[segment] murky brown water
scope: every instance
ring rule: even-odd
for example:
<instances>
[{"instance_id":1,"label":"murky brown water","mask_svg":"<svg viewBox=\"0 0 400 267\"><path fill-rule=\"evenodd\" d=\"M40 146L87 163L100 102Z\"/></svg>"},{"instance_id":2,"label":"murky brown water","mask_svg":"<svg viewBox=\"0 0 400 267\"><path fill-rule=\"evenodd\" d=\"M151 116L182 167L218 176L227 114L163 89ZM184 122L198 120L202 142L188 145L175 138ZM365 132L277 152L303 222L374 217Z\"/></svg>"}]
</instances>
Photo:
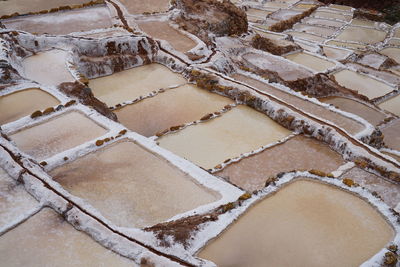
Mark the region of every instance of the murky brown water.
<instances>
[{"instance_id":1,"label":"murky brown water","mask_svg":"<svg viewBox=\"0 0 400 267\"><path fill-rule=\"evenodd\" d=\"M400 116L400 96L396 96L396 97L391 98L380 104L379 105L380 108L384 109L393 113L399 116Z\"/></svg>"},{"instance_id":2,"label":"murky brown water","mask_svg":"<svg viewBox=\"0 0 400 267\"><path fill-rule=\"evenodd\" d=\"M26 192L22 184L18 183L13 179L0 167L0 227L3 227L19 219L23 214L32 212L40 206L38 202Z\"/></svg>"},{"instance_id":3,"label":"murky brown water","mask_svg":"<svg viewBox=\"0 0 400 267\"><path fill-rule=\"evenodd\" d=\"M193 48L197 45L195 41L184 35L169 25L168 21L151 21L147 22L137 22L140 28L147 34L157 39L165 40L170 43L172 47L179 51L184 53Z\"/></svg>"},{"instance_id":4,"label":"murky brown water","mask_svg":"<svg viewBox=\"0 0 400 267\"><path fill-rule=\"evenodd\" d=\"M0 1L0 16L13 14L13 13L17 12L21 14L25 14L29 12L35 12L43 10L48 10L52 8L68 5L82 4L90 1L87 0L54 0L50 1L46 0L38 0L34 1L24 0L8 0L6 1Z\"/></svg>"},{"instance_id":5,"label":"murky brown water","mask_svg":"<svg viewBox=\"0 0 400 267\"><path fill-rule=\"evenodd\" d=\"M385 48L380 51L380 53L385 55L391 58L397 62L399 65L400 63L400 48L388 47L390 48Z\"/></svg>"},{"instance_id":6,"label":"murky brown water","mask_svg":"<svg viewBox=\"0 0 400 267\"><path fill-rule=\"evenodd\" d=\"M79 112L74 111L54 118L35 126L23 130L10 135L10 138L15 142L19 149L39 160L42 160L61 152L72 148L83 143L105 134L107 130L103 128L87 117Z\"/></svg>"},{"instance_id":7,"label":"murky brown water","mask_svg":"<svg viewBox=\"0 0 400 267\"><path fill-rule=\"evenodd\" d=\"M154 63L130 69L107 76L90 80L89 85L93 91L94 94L97 98L111 106L127 101L131 101L141 96L146 95L155 90L168 87L169 86L177 85L186 83L186 81L180 74L172 72L170 69L160 64L156 64Z\"/></svg>"},{"instance_id":8,"label":"murky brown water","mask_svg":"<svg viewBox=\"0 0 400 267\"><path fill-rule=\"evenodd\" d=\"M355 90L371 99L382 96L394 90L393 88L383 83L364 75L359 74L353 71L347 70L343 70L334 74L336 81L341 85L347 88Z\"/></svg>"},{"instance_id":9,"label":"murky brown water","mask_svg":"<svg viewBox=\"0 0 400 267\"><path fill-rule=\"evenodd\" d=\"M353 100L341 97L326 97L328 98L323 98L319 100L322 102L329 103L342 110L348 112L355 114L363 118L375 126L381 122L385 119L385 115L384 114L369 107L363 104Z\"/></svg>"},{"instance_id":10,"label":"murky brown water","mask_svg":"<svg viewBox=\"0 0 400 267\"><path fill-rule=\"evenodd\" d=\"M46 108L58 105L60 102L54 97L46 92L36 88L32 88L20 91L10 94L4 96L0 96L0 125L10 122L31 114L37 110L42 110Z\"/></svg>"},{"instance_id":11,"label":"murky brown water","mask_svg":"<svg viewBox=\"0 0 400 267\"><path fill-rule=\"evenodd\" d=\"M119 226L130 227L139 227L150 226L168 219L173 216L211 202L215 201L220 198L219 194L196 184L193 179L157 156L150 153L132 142L118 142L96 153L88 155L64 166L51 171L51 175L67 190L73 194L85 199L102 213L106 217Z\"/></svg>"},{"instance_id":12,"label":"murky brown water","mask_svg":"<svg viewBox=\"0 0 400 267\"><path fill-rule=\"evenodd\" d=\"M372 192L377 192L383 199L386 204L393 208L400 202L400 185L398 184L392 183L388 181L383 178L363 170L355 167L350 170L342 175L341 178L350 178L355 182L366 188Z\"/></svg>"},{"instance_id":13,"label":"murky brown water","mask_svg":"<svg viewBox=\"0 0 400 267\"><path fill-rule=\"evenodd\" d=\"M126 106L121 109L115 111L120 122L133 131L146 136L152 136L159 132L168 128L197 120L201 118L206 114L215 112L220 110L226 105L233 103L231 99L200 89L193 85L186 85L173 89L169 90L154 97L147 99L135 104Z\"/></svg>"},{"instance_id":14,"label":"murky brown water","mask_svg":"<svg viewBox=\"0 0 400 267\"><path fill-rule=\"evenodd\" d=\"M3 235L0 239L0 258L2 258L2 265L10 267L15 266L92 266L132 266L133 262L116 254L97 243L84 233L76 230L59 215L54 211L48 208L46 208L27 220L16 228Z\"/></svg>"},{"instance_id":15,"label":"murky brown water","mask_svg":"<svg viewBox=\"0 0 400 267\"><path fill-rule=\"evenodd\" d=\"M393 230L378 212L367 203L356 196L322 183L304 180L300 180L286 186L276 193L257 204L234 223L219 237L206 246L199 256L213 261L219 266L358 266L376 253L388 243L393 237Z\"/></svg>"},{"instance_id":16,"label":"murky brown water","mask_svg":"<svg viewBox=\"0 0 400 267\"><path fill-rule=\"evenodd\" d=\"M325 119L334 123L338 126L353 134L360 132L365 127L354 120L344 117L337 113L331 111L325 108L308 101L306 101L300 98L284 92L280 90L251 78L238 74L233 74L232 78L246 83L258 89L269 93L304 111Z\"/></svg>"},{"instance_id":17,"label":"murky brown water","mask_svg":"<svg viewBox=\"0 0 400 267\"><path fill-rule=\"evenodd\" d=\"M70 82L75 80L68 70L66 64L68 52L61 50L49 50L51 51L42 52L35 55L27 58L22 61L22 65L24 69L25 75L24 77L45 85L58 85L63 82ZM49 76L49 70L52 70L52 74Z\"/></svg>"},{"instance_id":18,"label":"murky brown water","mask_svg":"<svg viewBox=\"0 0 400 267\"><path fill-rule=\"evenodd\" d=\"M335 65L334 63L327 60L322 59L315 56L301 52L299 53L291 54L285 57L288 59L297 63L305 66L318 72L323 72L330 68L334 67Z\"/></svg>"},{"instance_id":19,"label":"murky brown water","mask_svg":"<svg viewBox=\"0 0 400 267\"><path fill-rule=\"evenodd\" d=\"M160 145L180 156L186 158L204 168L208 169L213 167L229 158L236 157L243 153L249 152L260 147L279 140L291 133L265 115L246 106L240 105L220 117L204 123L188 127L176 133L167 135L159 139Z\"/></svg>"},{"instance_id":20,"label":"murky brown water","mask_svg":"<svg viewBox=\"0 0 400 267\"><path fill-rule=\"evenodd\" d=\"M349 41L360 42L368 44L373 44L384 40L386 36L386 32L374 29L368 28L359 27L347 26L336 38L339 40Z\"/></svg>"},{"instance_id":21,"label":"murky brown water","mask_svg":"<svg viewBox=\"0 0 400 267\"><path fill-rule=\"evenodd\" d=\"M249 53L242 56L244 60L245 60L259 68L278 72L281 78L288 81L295 80L312 76L314 74L308 70L290 62L282 60L278 58L271 55L263 54Z\"/></svg>"},{"instance_id":22,"label":"murky brown water","mask_svg":"<svg viewBox=\"0 0 400 267\"><path fill-rule=\"evenodd\" d=\"M119 1L123 4L130 14L140 14L146 12L150 13L157 12L164 12L168 11L169 4L170 0L148 0L144 1L140 0L121 0Z\"/></svg>"},{"instance_id":23,"label":"murky brown water","mask_svg":"<svg viewBox=\"0 0 400 267\"><path fill-rule=\"evenodd\" d=\"M344 162L341 156L331 149L327 145L312 138L305 137L301 135L293 138L282 144L273 147L253 156L243 159L236 163L230 165L216 174L228 180L232 183L248 191L258 190L263 188L267 179L281 172L285 172L293 170L307 170L316 169L328 173L338 169Z\"/></svg>"},{"instance_id":24,"label":"murky brown water","mask_svg":"<svg viewBox=\"0 0 400 267\"><path fill-rule=\"evenodd\" d=\"M45 33L57 35L62 35L74 32L88 31L95 29L111 27L113 25L111 19L109 11L105 5L100 7L94 7L75 10L65 11L61 13L52 13L41 15L25 17L19 17L3 21L7 28L21 30L33 33L43 34Z\"/></svg>"},{"instance_id":25,"label":"murky brown water","mask_svg":"<svg viewBox=\"0 0 400 267\"><path fill-rule=\"evenodd\" d=\"M348 57L351 53L350 51L345 50L337 48L327 47L329 46L323 46L323 51L326 56L327 57L331 59L338 60L342 60Z\"/></svg>"},{"instance_id":26,"label":"murky brown water","mask_svg":"<svg viewBox=\"0 0 400 267\"><path fill-rule=\"evenodd\" d=\"M384 135L384 141L386 145L390 148L400 151L400 120L398 120L393 123L390 123L389 126L386 127L382 129L381 130Z\"/></svg>"}]
</instances>

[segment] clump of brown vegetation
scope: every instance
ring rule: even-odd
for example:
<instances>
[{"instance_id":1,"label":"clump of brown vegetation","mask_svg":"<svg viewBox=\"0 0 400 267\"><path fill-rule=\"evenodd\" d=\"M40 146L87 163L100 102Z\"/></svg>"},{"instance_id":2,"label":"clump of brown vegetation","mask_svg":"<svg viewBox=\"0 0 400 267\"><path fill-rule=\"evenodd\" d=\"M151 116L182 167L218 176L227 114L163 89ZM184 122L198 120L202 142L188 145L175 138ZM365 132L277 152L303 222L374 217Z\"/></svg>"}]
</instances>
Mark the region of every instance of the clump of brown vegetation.
<instances>
[{"instance_id":1,"label":"clump of brown vegetation","mask_svg":"<svg viewBox=\"0 0 400 267\"><path fill-rule=\"evenodd\" d=\"M348 178L344 178L342 181L342 183L349 187L355 186L356 184L353 180Z\"/></svg>"},{"instance_id":2,"label":"clump of brown vegetation","mask_svg":"<svg viewBox=\"0 0 400 267\"><path fill-rule=\"evenodd\" d=\"M176 0L172 2L173 6L181 10L180 14L175 18L175 22L184 30L189 32L197 36L208 44L212 43L209 34L210 33L220 36L229 36L238 35L247 32L248 25L246 13L241 9L237 7L229 1L225 0L221 2L216 0Z\"/></svg>"},{"instance_id":3,"label":"clump of brown vegetation","mask_svg":"<svg viewBox=\"0 0 400 267\"><path fill-rule=\"evenodd\" d=\"M263 37L258 34L256 34L252 39L251 44L254 48L268 52L275 55L282 55L293 51L300 50L300 46L292 42L284 40L274 40Z\"/></svg>"},{"instance_id":4,"label":"clump of brown vegetation","mask_svg":"<svg viewBox=\"0 0 400 267\"><path fill-rule=\"evenodd\" d=\"M286 20L279 21L278 23L273 24L270 28L271 31L280 32L282 32L293 27L294 24L298 22L305 17L309 16L312 13L317 9L317 5L316 7L313 7L307 10L302 13L292 17Z\"/></svg>"}]
</instances>

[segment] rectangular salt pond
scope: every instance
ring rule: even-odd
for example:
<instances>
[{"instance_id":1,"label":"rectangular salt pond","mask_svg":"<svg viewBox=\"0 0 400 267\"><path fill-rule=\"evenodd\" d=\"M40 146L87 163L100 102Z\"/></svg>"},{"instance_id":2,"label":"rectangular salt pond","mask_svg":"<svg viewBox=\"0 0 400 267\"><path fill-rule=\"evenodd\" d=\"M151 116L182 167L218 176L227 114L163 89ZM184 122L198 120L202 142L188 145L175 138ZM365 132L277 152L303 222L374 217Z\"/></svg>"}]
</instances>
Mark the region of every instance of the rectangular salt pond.
<instances>
[{"instance_id":1,"label":"rectangular salt pond","mask_svg":"<svg viewBox=\"0 0 400 267\"><path fill-rule=\"evenodd\" d=\"M311 33L323 36L323 37L327 37L332 35L333 34L338 30L336 29L334 29L325 27L321 27L312 25L304 24L297 24L292 28L295 30L301 32Z\"/></svg>"},{"instance_id":2,"label":"rectangular salt pond","mask_svg":"<svg viewBox=\"0 0 400 267\"><path fill-rule=\"evenodd\" d=\"M286 58L292 61L305 66L318 72L324 72L328 69L334 67L336 65L334 63L312 55L302 52L298 53L296 53L288 55L284 58Z\"/></svg>"},{"instance_id":3,"label":"rectangular salt pond","mask_svg":"<svg viewBox=\"0 0 400 267\"><path fill-rule=\"evenodd\" d=\"M147 95L153 91L159 89L186 83L186 81L180 74L172 72L170 69L160 64L153 63L115 73L111 75L90 80L89 85L96 97L110 106L114 106L125 101L130 101L142 96Z\"/></svg>"},{"instance_id":4,"label":"rectangular salt pond","mask_svg":"<svg viewBox=\"0 0 400 267\"><path fill-rule=\"evenodd\" d=\"M310 17L308 17L303 20L304 23L315 25L320 25L334 27L340 27L344 25L344 22L333 20Z\"/></svg>"},{"instance_id":5,"label":"rectangular salt pond","mask_svg":"<svg viewBox=\"0 0 400 267\"><path fill-rule=\"evenodd\" d=\"M360 43L372 44L383 41L385 38L387 34L386 32L370 28L347 26L336 38L336 39L345 41L362 42Z\"/></svg>"},{"instance_id":6,"label":"rectangular salt pond","mask_svg":"<svg viewBox=\"0 0 400 267\"><path fill-rule=\"evenodd\" d=\"M72 148L103 135L108 131L87 117L79 112L74 111L53 118L40 124L19 131L10 135L10 138L16 143L17 147L38 160L42 160L61 152Z\"/></svg>"},{"instance_id":7,"label":"rectangular salt pond","mask_svg":"<svg viewBox=\"0 0 400 267\"><path fill-rule=\"evenodd\" d=\"M63 50L54 49L49 51L41 52L35 55L25 58L22 62L22 66L24 70L24 77L45 85L56 86L63 82L71 82L75 80L67 68L66 61L67 63L68 52ZM51 70L51 75L49 75L49 70Z\"/></svg>"},{"instance_id":8,"label":"rectangular salt pond","mask_svg":"<svg viewBox=\"0 0 400 267\"><path fill-rule=\"evenodd\" d=\"M314 74L312 72L300 66L289 61L284 60L280 57L275 56L268 54L249 53L242 56L243 59L254 65L259 68L268 70L278 72L281 78L287 81L289 81L310 77Z\"/></svg>"},{"instance_id":9,"label":"rectangular salt pond","mask_svg":"<svg viewBox=\"0 0 400 267\"><path fill-rule=\"evenodd\" d=\"M341 85L349 89L355 90L371 99L373 99L385 95L390 92L394 90L393 88L385 84L367 76L359 74L353 71L347 70L343 70L338 72L333 75L337 82Z\"/></svg>"},{"instance_id":10,"label":"rectangular salt pond","mask_svg":"<svg viewBox=\"0 0 400 267\"><path fill-rule=\"evenodd\" d=\"M25 14L31 12L36 12L44 10L50 10L51 8L55 8L68 5L71 6L73 5L87 3L91 1L87 0L50 0L52 1L44 0L37 0L33 1L27 0L9 0L5 1L0 1L0 16L6 15L10 15L16 12L20 14Z\"/></svg>"},{"instance_id":11,"label":"rectangular salt pond","mask_svg":"<svg viewBox=\"0 0 400 267\"><path fill-rule=\"evenodd\" d=\"M35 199L26 192L23 185L12 178L0 167L0 229L11 223L24 219L24 214L29 214L35 211L41 205Z\"/></svg>"},{"instance_id":12,"label":"rectangular salt pond","mask_svg":"<svg viewBox=\"0 0 400 267\"><path fill-rule=\"evenodd\" d=\"M148 21L142 22L136 21L139 27L147 34L154 38L164 40L170 43L170 45L178 51L184 53L195 47L198 44L190 38L180 32L174 28L170 26L168 21Z\"/></svg>"},{"instance_id":13,"label":"rectangular salt pond","mask_svg":"<svg viewBox=\"0 0 400 267\"><path fill-rule=\"evenodd\" d=\"M169 6L170 2L169 0L145 0L147 1L139 0L120 0L120 1L130 14L141 14L146 12L149 13L160 12L164 12L168 11Z\"/></svg>"},{"instance_id":14,"label":"rectangular salt pond","mask_svg":"<svg viewBox=\"0 0 400 267\"><path fill-rule=\"evenodd\" d=\"M265 19L266 17L267 16L272 13L271 11L261 10L262 9L249 8L246 12L247 15L254 16Z\"/></svg>"},{"instance_id":15,"label":"rectangular salt pond","mask_svg":"<svg viewBox=\"0 0 400 267\"><path fill-rule=\"evenodd\" d=\"M367 46L365 45L360 44L356 43L351 43L343 42L336 40L331 40L326 42L327 45L330 45L342 47L353 50L357 51L361 51L365 50Z\"/></svg>"},{"instance_id":16,"label":"rectangular salt pond","mask_svg":"<svg viewBox=\"0 0 400 267\"><path fill-rule=\"evenodd\" d=\"M397 62L399 65L400 63L400 48L389 47L381 50L380 53L385 55L391 58Z\"/></svg>"},{"instance_id":17,"label":"rectangular salt pond","mask_svg":"<svg viewBox=\"0 0 400 267\"><path fill-rule=\"evenodd\" d=\"M268 32L257 30L254 29L255 32L261 36L265 38L276 40L281 40L285 38L286 36L283 34L276 33L270 32Z\"/></svg>"},{"instance_id":18,"label":"rectangular salt pond","mask_svg":"<svg viewBox=\"0 0 400 267\"><path fill-rule=\"evenodd\" d=\"M380 104L379 103L379 107L383 109L391 112L397 115L398 116L400 116L400 96L396 96L396 97L391 98L387 100Z\"/></svg>"},{"instance_id":19,"label":"rectangular salt pond","mask_svg":"<svg viewBox=\"0 0 400 267\"><path fill-rule=\"evenodd\" d=\"M352 18L352 16L350 15L344 15L344 14L329 12L316 10L312 15L312 16L321 18L332 19L341 20L347 22L349 22Z\"/></svg>"},{"instance_id":20,"label":"rectangular salt pond","mask_svg":"<svg viewBox=\"0 0 400 267\"><path fill-rule=\"evenodd\" d=\"M84 233L75 229L58 214L49 208L45 208L15 228L7 232L0 237L0 256L3 266L106 266L132 266L134 263L126 258L118 255L97 243Z\"/></svg>"},{"instance_id":21,"label":"rectangular salt pond","mask_svg":"<svg viewBox=\"0 0 400 267\"><path fill-rule=\"evenodd\" d=\"M152 136L171 127L198 120L205 115L221 110L226 105L234 103L231 99L215 94L206 91L189 84L177 88L168 90L165 92L132 105L128 105L115 111L120 122L128 128L140 134L147 136Z\"/></svg>"},{"instance_id":22,"label":"rectangular salt pond","mask_svg":"<svg viewBox=\"0 0 400 267\"><path fill-rule=\"evenodd\" d=\"M0 96L0 125L5 124L9 122L14 121L25 116L30 115L37 110L41 110L58 105L60 102L54 97L48 93L44 91L37 88L31 88L9 94L8 95Z\"/></svg>"},{"instance_id":23,"label":"rectangular salt pond","mask_svg":"<svg viewBox=\"0 0 400 267\"><path fill-rule=\"evenodd\" d=\"M239 156L243 153L249 152L260 147L277 141L290 134L290 131L284 128L272 120L267 116L247 106L241 105L234 108L220 117L204 123L188 127L176 133L170 134L162 137L158 140L161 146L171 151L180 156L185 158L206 169L210 169L221 163L227 159Z\"/></svg>"},{"instance_id":24,"label":"rectangular salt pond","mask_svg":"<svg viewBox=\"0 0 400 267\"><path fill-rule=\"evenodd\" d=\"M311 34L305 33L306 32L291 31L285 32L293 37L298 38L315 42L321 43L325 41L326 39L323 37Z\"/></svg>"},{"instance_id":25,"label":"rectangular salt pond","mask_svg":"<svg viewBox=\"0 0 400 267\"><path fill-rule=\"evenodd\" d=\"M355 114L369 122L375 126L377 125L385 119L385 115L383 113L376 110L354 100L346 98L340 97L329 97L320 99L318 99L322 102L331 104L341 110Z\"/></svg>"},{"instance_id":26,"label":"rectangular salt pond","mask_svg":"<svg viewBox=\"0 0 400 267\"><path fill-rule=\"evenodd\" d=\"M300 135L294 137L282 144L267 149L262 152L244 159L236 163L229 165L224 169L214 174L221 177L249 192L261 189L265 186L265 183L268 178L276 175L281 172L285 172L295 170L307 170L316 169L328 173L336 170L345 163L340 155L331 149L325 144L312 138L306 137Z\"/></svg>"},{"instance_id":27,"label":"rectangular salt pond","mask_svg":"<svg viewBox=\"0 0 400 267\"><path fill-rule=\"evenodd\" d=\"M327 46L322 46L323 51L326 57L331 59L338 60L342 60L348 57L352 52L352 51L342 49L338 48L335 48Z\"/></svg>"},{"instance_id":28,"label":"rectangular salt pond","mask_svg":"<svg viewBox=\"0 0 400 267\"><path fill-rule=\"evenodd\" d=\"M40 15L19 17L2 21L7 28L25 31L32 33L43 34L63 35L75 32L87 31L102 28L107 28L113 26L109 10L105 5L100 7L95 7L65 11L61 13L51 13Z\"/></svg>"},{"instance_id":29,"label":"rectangular salt pond","mask_svg":"<svg viewBox=\"0 0 400 267\"><path fill-rule=\"evenodd\" d=\"M378 252L393 238L394 232L382 216L368 203L354 195L322 183L305 180L298 180L282 188L276 193L268 197L252 207L218 237L203 249L198 256L215 262L219 266L245 266L249 267L268 266L358 266Z\"/></svg>"},{"instance_id":30,"label":"rectangular salt pond","mask_svg":"<svg viewBox=\"0 0 400 267\"><path fill-rule=\"evenodd\" d=\"M73 162L58 168L50 172L54 179L70 192L75 195L85 199L96 208L107 218L117 225L125 227L145 227L162 222L176 215L215 201L220 198L219 194L198 184L188 175L180 171L166 161L131 142L125 141L110 145L99 151L80 158Z\"/></svg>"},{"instance_id":31,"label":"rectangular salt pond","mask_svg":"<svg viewBox=\"0 0 400 267\"><path fill-rule=\"evenodd\" d=\"M392 149L400 151L400 121L399 119L396 121L391 123L383 128L381 128L381 130L384 136L384 141L387 146Z\"/></svg>"}]
</instances>

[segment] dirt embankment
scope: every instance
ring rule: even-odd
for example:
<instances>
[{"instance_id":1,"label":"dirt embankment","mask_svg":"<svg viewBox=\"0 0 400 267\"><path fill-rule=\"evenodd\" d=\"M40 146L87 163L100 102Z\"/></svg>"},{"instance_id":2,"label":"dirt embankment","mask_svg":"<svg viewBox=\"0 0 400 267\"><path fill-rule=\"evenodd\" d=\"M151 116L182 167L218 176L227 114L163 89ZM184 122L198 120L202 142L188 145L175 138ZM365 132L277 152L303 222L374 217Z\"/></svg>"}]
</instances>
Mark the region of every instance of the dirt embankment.
<instances>
[{"instance_id":1,"label":"dirt embankment","mask_svg":"<svg viewBox=\"0 0 400 267\"><path fill-rule=\"evenodd\" d=\"M183 29L197 36L207 44L211 44L211 38L209 34L211 33L217 36L227 36L238 35L247 32L248 25L246 13L241 9L237 7L229 1L218 2L217 0L176 0L172 3L175 8L180 10L179 15L174 18L175 22Z\"/></svg>"}]
</instances>

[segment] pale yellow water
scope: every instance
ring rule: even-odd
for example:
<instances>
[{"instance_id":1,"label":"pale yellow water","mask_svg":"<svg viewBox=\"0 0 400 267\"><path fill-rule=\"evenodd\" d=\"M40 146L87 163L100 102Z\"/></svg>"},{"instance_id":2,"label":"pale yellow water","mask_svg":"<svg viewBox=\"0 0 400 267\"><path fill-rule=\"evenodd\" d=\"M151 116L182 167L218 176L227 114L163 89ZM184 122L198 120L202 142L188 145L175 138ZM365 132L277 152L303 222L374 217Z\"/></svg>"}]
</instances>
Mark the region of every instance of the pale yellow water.
<instances>
[{"instance_id":1,"label":"pale yellow water","mask_svg":"<svg viewBox=\"0 0 400 267\"><path fill-rule=\"evenodd\" d=\"M73 162L51 171L51 175L67 190L73 194L85 199L105 216L119 226L130 227L139 227L150 226L168 219L173 216L211 202L215 201L220 198L219 194L199 185L188 175L183 173L159 157L150 153L132 142L125 141L114 144L96 153L90 154Z\"/></svg>"},{"instance_id":2,"label":"pale yellow water","mask_svg":"<svg viewBox=\"0 0 400 267\"><path fill-rule=\"evenodd\" d=\"M337 48L327 47L329 46L323 46L323 51L326 56L327 57L331 59L338 60L342 60L348 57L352 52L350 51L345 50Z\"/></svg>"},{"instance_id":3,"label":"pale yellow water","mask_svg":"<svg viewBox=\"0 0 400 267\"><path fill-rule=\"evenodd\" d=\"M367 46L365 45L353 43L348 43L335 40L331 40L326 43L326 44L331 45L342 47L354 50L362 50L366 49Z\"/></svg>"},{"instance_id":4,"label":"pale yellow water","mask_svg":"<svg viewBox=\"0 0 400 267\"><path fill-rule=\"evenodd\" d=\"M400 116L400 96L396 96L396 97L391 98L380 104L379 105L380 108L384 109L393 113L399 116Z\"/></svg>"},{"instance_id":5,"label":"pale yellow water","mask_svg":"<svg viewBox=\"0 0 400 267\"><path fill-rule=\"evenodd\" d=\"M298 4L294 7L296 8L303 9L309 9L314 7L317 5L311 4Z\"/></svg>"},{"instance_id":6,"label":"pale yellow water","mask_svg":"<svg viewBox=\"0 0 400 267\"><path fill-rule=\"evenodd\" d=\"M387 34L386 32L370 28L347 26L336 38L339 40L349 41L360 42L368 44L373 44L384 40Z\"/></svg>"},{"instance_id":7,"label":"pale yellow water","mask_svg":"<svg viewBox=\"0 0 400 267\"><path fill-rule=\"evenodd\" d=\"M39 89L35 88L32 88L20 91L10 94L4 96L0 96L0 125L10 122L31 114L37 110L41 110L58 105L60 102L54 97L48 93Z\"/></svg>"},{"instance_id":8,"label":"pale yellow water","mask_svg":"<svg viewBox=\"0 0 400 267\"><path fill-rule=\"evenodd\" d=\"M200 89L193 85L188 84L177 88L169 90L154 97L146 99L135 104L126 106L121 109L115 111L120 122L128 128L145 136L152 136L168 128L197 120L201 118L205 115L211 113L221 110L224 106L233 103L231 99Z\"/></svg>"},{"instance_id":9,"label":"pale yellow water","mask_svg":"<svg viewBox=\"0 0 400 267\"><path fill-rule=\"evenodd\" d=\"M22 61L22 65L24 69L25 77L32 80L45 85L50 85L54 86L58 85L63 82L70 82L75 80L69 71L68 71L66 63L68 54L68 52L61 50L49 50L51 51L42 52L35 55L27 58ZM51 75L49 75L49 70L51 70Z\"/></svg>"},{"instance_id":10,"label":"pale yellow water","mask_svg":"<svg viewBox=\"0 0 400 267\"><path fill-rule=\"evenodd\" d=\"M259 9L251 8L246 11L247 15L255 16L264 18L265 19L267 15L271 14L273 12Z\"/></svg>"},{"instance_id":11,"label":"pale yellow water","mask_svg":"<svg viewBox=\"0 0 400 267\"><path fill-rule=\"evenodd\" d=\"M181 75L173 72L166 67L160 64L150 64L115 73L112 75L90 80L89 85L96 97L110 106L113 106L120 103L133 100L141 96L146 95L155 90L185 83L187 82Z\"/></svg>"},{"instance_id":12,"label":"pale yellow water","mask_svg":"<svg viewBox=\"0 0 400 267\"><path fill-rule=\"evenodd\" d=\"M325 144L312 138L306 137L300 135L292 138L284 143L265 150L262 152L230 165L221 171L216 173L216 175L223 177L232 183L250 192L261 189L265 186L265 183L268 178L276 175L281 172L285 172L295 170L307 170L316 169L328 173L337 170L344 162L341 156L330 148Z\"/></svg>"},{"instance_id":13,"label":"pale yellow water","mask_svg":"<svg viewBox=\"0 0 400 267\"><path fill-rule=\"evenodd\" d=\"M307 54L307 53L300 52L300 53L291 54L285 57L288 59L292 61L305 66L318 72L323 72L330 68L334 67L336 65L335 64L327 60L325 60L315 56Z\"/></svg>"},{"instance_id":14,"label":"pale yellow water","mask_svg":"<svg viewBox=\"0 0 400 267\"><path fill-rule=\"evenodd\" d=\"M291 36L299 38L316 42L321 43L326 40L325 38L315 35L310 34L303 32L289 31L291 32L287 32L287 34L291 35Z\"/></svg>"},{"instance_id":15,"label":"pale yellow water","mask_svg":"<svg viewBox=\"0 0 400 267\"><path fill-rule=\"evenodd\" d=\"M359 74L355 72L348 70L342 70L342 71L335 73L334 76L337 82L341 85L347 88L355 90L371 99L382 96L394 90L393 88L383 83L364 75Z\"/></svg>"},{"instance_id":16,"label":"pale yellow water","mask_svg":"<svg viewBox=\"0 0 400 267\"><path fill-rule=\"evenodd\" d=\"M120 266L134 266L133 262L116 254L97 243L84 233L75 229L58 214L49 208L46 208L41 211L14 229L1 236L0 241L0 256L3 266L11 267L24 266L72 266L93 267Z\"/></svg>"},{"instance_id":17,"label":"pale yellow water","mask_svg":"<svg viewBox=\"0 0 400 267\"><path fill-rule=\"evenodd\" d=\"M375 25L375 21L368 20L362 19L353 19L351 23L353 25L357 26L361 26L374 27Z\"/></svg>"},{"instance_id":18,"label":"pale yellow water","mask_svg":"<svg viewBox=\"0 0 400 267\"><path fill-rule=\"evenodd\" d=\"M279 140L291 133L289 131L270 119L269 117L246 106L240 105L220 117L205 123L198 124L184 129L179 132L162 137L158 140L161 146L193 162L206 169L213 167L229 158L236 157L243 153L249 152L260 147Z\"/></svg>"},{"instance_id":19,"label":"pale yellow water","mask_svg":"<svg viewBox=\"0 0 400 267\"><path fill-rule=\"evenodd\" d=\"M388 47L390 48L385 48L380 51L380 53L385 55L391 58L397 62L399 65L400 63L400 48Z\"/></svg>"},{"instance_id":20,"label":"pale yellow water","mask_svg":"<svg viewBox=\"0 0 400 267\"><path fill-rule=\"evenodd\" d=\"M295 30L301 32L312 33L324 36L325 37L327 37L331 35L337 31L336 29L321 27L316 26L307 24L297 24L292 28Z\"/></svg>"},{"instance_id":21,"label":"pale yellow water","mask_svg":"<svg viewBox=\"0 0 400 267\"><path fill-rule=\"evenodd\" d=\"M311 17L308 17L306 18L302 21L308 24L319 25L321 25L335 27L340 27L345 23L341 21L340 21L324 19Z\"/></svg>"},{"instance_id":22,"label":"pale yellow water","mask_svg":"<svg viewBox=\"0 0 400 267\"><path fill-rule=\"evenodd\" d=\"M219 266L309 266L357 266L371 257L386 245L393 237L393 230L375 209L358 197L333 187L321 183L304 180L300 180L286 186L276 193L257 204L234 223L223 233L200 252L199 256L213 261Z\"/></svg>"},{"instance_id":23,"label":"pale yellow water","mask_svg":"<svg viewBox=\"0 0 400 267\"><path fill-rule=\"evenodd\" d=\"M22 215L28 213L32 212L41 205L31 196L26 192L23 185L18 183L12 178L0 167L0 227L3 227L17 220L20 220Z\"/></svg>"},{"instance_id":24,"label":"pale yellow water","mask_svg":"<svg viewBox=\"0 0 400 267\"><path fill-rule=\"evenodd\" d=\"M285 38L285 36L281 34L275 33L267 32L256 30L255 31L256 33L265 38L276 40L281 40Z\"/></svg>"},{"instance_id":25,"label":"pale yellow water","mask_svg":"<svg viewBox=\"0 0 400 267\"><path fill-rule=\"evenodd\" d=\"M330 12L321 11L317 11L312 14L313 16L325 18L330 19L336 19L349 22L352 18L352 16L350 15L341 14Z\"/></svg>"},{"instance_id":26,"label":"pale yellow water","mask_svg":"<svg viewBox=\"0 0 400 267\"><path fill-rule=\"evenodd\" d=\"M342 10L349 11L353 8L350 6L340 5L332 4L328 7Z\"/></svg>"},{"instance_id":27,"label":"pale yellow water","mask_svg":"<svg viewBox=\"0 0 400 267\"><path fill-rule=\"evenodd\" d=\"M376 126L377 125L385 119L385 115L382 113L354 100L341 97L326 97L328 98L323 98L319 101L331 104L332 104L336 107L344 111L352 113L357 115L366 120L372 124Z\"/></svg>"},{"instance_id":28,"label":"pale yellow water","mask_svg":"<svg viewBox=\"0 0 400 267\"><path fill-rule=\"evenodd\" d=\"M42 160L61 152L72 148L83 143L94 139L97 137L105 134L107 130L103 128L87 117L79 112L75 111L59 116L35 126L19 131L9 136L16 143L17 147L38 160Z\"/></svg>"},{"instance_id":29,"label":"pale yellow water","mask_svg":"<svg viewBox=\"0 0 400 267\"><path fill-rule=\"evenodd\" d=\"M137 22L140 28L147 34L155 38L165 40L170 43L170 45L178 51L183 53L193 48L197 45L195 41L185 35L181 33L177 30L170 26L168 21L150 21L146 22Z\"/></svg>"}]
</instances>

